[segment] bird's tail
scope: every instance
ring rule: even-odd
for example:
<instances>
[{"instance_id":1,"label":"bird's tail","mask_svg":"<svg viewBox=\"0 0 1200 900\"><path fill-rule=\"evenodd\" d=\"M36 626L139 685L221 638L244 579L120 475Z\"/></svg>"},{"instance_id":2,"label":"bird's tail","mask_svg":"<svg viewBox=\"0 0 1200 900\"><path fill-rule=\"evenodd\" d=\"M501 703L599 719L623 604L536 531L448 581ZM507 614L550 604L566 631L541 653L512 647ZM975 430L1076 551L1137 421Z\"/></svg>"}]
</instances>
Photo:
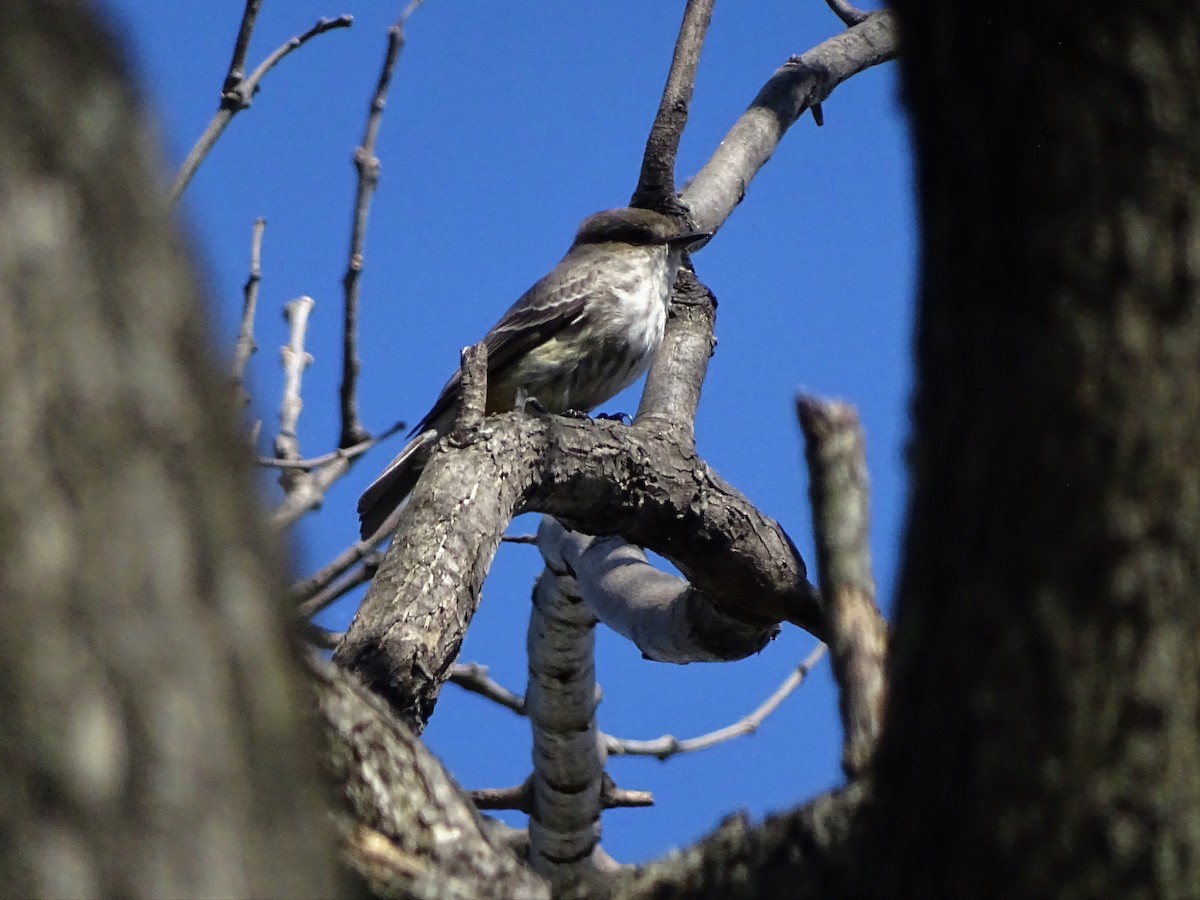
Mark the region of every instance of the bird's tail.
<instances>
[{"instance_id":1,"label":"bird's tail","mask_svg":"<svg viewBox=\"0 0 1200 900\"><path fill-rule=\"evenodd\" d=\"M430 429L413 438L364 492L358 501L357 508L360 520L360 537L365 540L377 532L397 508L402 504L417 482L429 457L431 448L440 436L436 430Z\"/></svg>"}]
</instances>

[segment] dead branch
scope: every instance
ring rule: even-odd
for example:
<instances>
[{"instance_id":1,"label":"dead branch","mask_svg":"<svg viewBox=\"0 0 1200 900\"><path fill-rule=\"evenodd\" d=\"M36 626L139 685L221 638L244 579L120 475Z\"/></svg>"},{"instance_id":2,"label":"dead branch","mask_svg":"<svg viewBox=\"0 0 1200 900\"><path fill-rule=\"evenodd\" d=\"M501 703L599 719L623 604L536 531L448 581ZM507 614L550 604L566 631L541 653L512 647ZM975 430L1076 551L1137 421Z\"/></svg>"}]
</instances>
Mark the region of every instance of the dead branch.
<instances>
[{"instance_id":1,"label":"dead branch","mask_svg":"<svg viewBox=\"0 0 1200 900\"><path fill-rule=\"evenodd\" d=\"M341 418L339 446L346 447L363 442L369 435L359 419L357 403L357 379L361 364L357 354L357 330L359 299L359 284L364 261L365 240L371 199L378 184L380 175L380 161L375 155L375 148L390 85L405 40L404 27L408 19L421 4L422 0L412 0L388 31L388 43L380 73L371 101L362 140L353 157L357 180L349 247L349 258L343 281L344 299L343 346L343 376L339 391Z\"/></svg>"},{"instance_id":2,"label":"dead branch","mask_svg":"<svg viewBox=\"0 0 1200 900\"><path fill-rule=\"evenodd\" d=\"M882 723L885 689L886 627L876 606L868 543L868 488L863 434L854 409L847 404L802 396L796 400L797 414L805 436L820 584L828 619L833 670L839 687L839 704L844 732L843 769L851 780L863 771L873 751Z\"/></svg>"}]
</instances>

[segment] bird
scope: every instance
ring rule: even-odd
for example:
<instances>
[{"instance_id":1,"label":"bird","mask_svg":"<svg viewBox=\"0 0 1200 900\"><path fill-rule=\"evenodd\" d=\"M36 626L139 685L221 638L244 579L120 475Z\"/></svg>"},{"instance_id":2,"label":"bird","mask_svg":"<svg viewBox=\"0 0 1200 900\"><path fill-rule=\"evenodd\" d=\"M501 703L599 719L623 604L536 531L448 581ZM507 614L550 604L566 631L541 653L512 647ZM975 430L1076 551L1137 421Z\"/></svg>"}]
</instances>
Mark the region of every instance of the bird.
<instances>
[{"instance_id":1,"label":"bird","mask_svg":"<svg viewBox=\"0 0 1200 900\"><path fill-rule=\"evenodd\" d=\"M673 217L648 209L625 207L596 212L583 220L567 253L557 265L516 300L484 336L487 353L487 386L485 416L524 408L527 402L546 413L586 413L624 389L647 370L663 339L669 298L684 251L712 233L691 230ZM455 371L432 406L410 433L410 442L360 496L357 507L362 540L374 535L413 489L438 439L452 428L461 392L461 375Z\"/></svg>"}]
</instances>

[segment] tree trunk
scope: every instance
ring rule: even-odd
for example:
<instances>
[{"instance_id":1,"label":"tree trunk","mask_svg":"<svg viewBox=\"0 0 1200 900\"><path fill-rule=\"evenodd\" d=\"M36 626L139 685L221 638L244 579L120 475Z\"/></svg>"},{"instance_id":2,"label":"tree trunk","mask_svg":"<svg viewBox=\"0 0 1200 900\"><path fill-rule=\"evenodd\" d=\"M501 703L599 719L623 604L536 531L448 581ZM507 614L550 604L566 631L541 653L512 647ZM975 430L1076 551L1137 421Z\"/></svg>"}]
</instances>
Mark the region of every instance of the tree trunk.
<instances>
[{"instance_id":1,"label":"tree trunk","mask_svg":"<svg viewBox=\"0 0 1200 900\"><path fill-rule=\"evenodd\" d=\"M199 316L195 276L172 235L149 139L108 39L73 1L0 3L0 508L0 867L3 895L25 897L239 897L330 896L334 890L331 838L316 777L306 702L287 637L280 569L247 477L248 450L236 435L230 390L217 379Z\"/></svg>"},{"instance_id":2,"label":"tree trunk","mask_svg":"<svg viewBox=\"0 0 1200 900\"><path fill-rule=\"evenodd\" d=\"M1200 890L1200 126L1200 7L1166 2L997 4L895 0L904 40L904 89L915 133L924 253L919 320L912 501L896 627L891 705L875 772L877 795L863 856L873 895L884 897L1186 897Z\"/></svg>"}]
</instances>

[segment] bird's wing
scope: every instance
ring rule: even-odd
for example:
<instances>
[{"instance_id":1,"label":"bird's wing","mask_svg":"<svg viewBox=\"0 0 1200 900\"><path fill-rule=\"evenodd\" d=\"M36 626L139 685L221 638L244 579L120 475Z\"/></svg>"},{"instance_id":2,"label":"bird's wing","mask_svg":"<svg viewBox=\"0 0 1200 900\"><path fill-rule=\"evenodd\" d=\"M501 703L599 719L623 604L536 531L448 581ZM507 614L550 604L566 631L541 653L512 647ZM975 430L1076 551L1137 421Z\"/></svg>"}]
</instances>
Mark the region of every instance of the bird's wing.
<instances>
[{"instance_id":1,"label":"bird's wing","mask_svg":"<svg viewBox=\"0 0 1200 900\"><path fill-rule=\"evenodd\" d=\"M512 361L547 341L564 328L577 321L584 312L588 298L599 286L599 274L594 266L572 264L569 256L521 296L489 331L484 339L488 354L488 380ZM410 434L414 434L428 429L458 401L461 378L460 371L456 371L447 382L433 406Z\"/></svg>"}]
</instances>

